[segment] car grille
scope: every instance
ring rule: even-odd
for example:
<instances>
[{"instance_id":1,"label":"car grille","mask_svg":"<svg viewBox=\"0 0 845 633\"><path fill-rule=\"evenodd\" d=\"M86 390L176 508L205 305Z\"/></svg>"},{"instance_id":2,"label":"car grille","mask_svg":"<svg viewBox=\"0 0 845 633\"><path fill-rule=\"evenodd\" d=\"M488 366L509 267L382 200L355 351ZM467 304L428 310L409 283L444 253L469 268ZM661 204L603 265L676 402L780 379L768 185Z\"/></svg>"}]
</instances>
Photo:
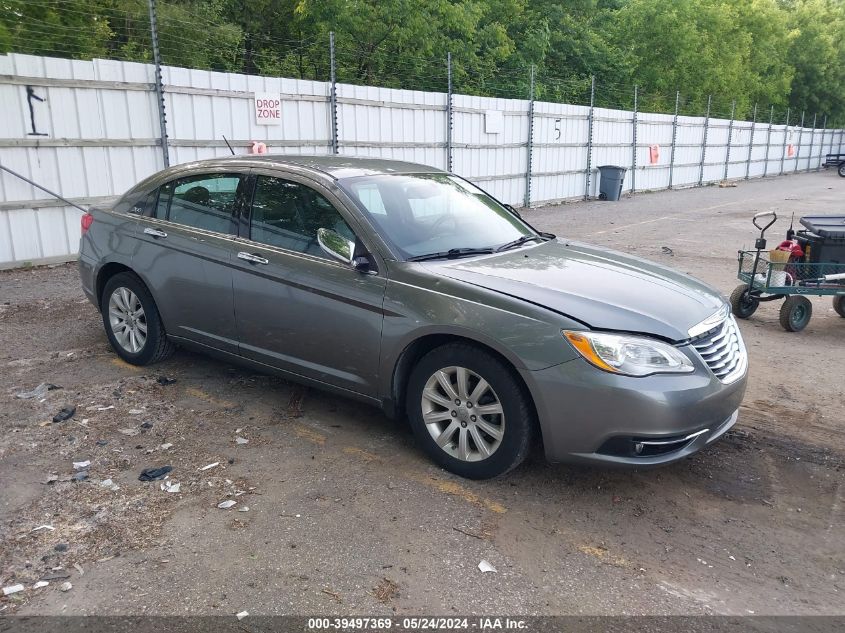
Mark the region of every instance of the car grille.
<instances>
[{"instance_id":1,"label":"car grille","mask_svg":"<svg viewBox=\"0 0 845 633\"><path fill-rule=\"evenodd\" d=\"M735 381L743 375L747 366L747 353L734 317L731 315L714 328L692 339L691 343L698 352L702 359L716 376L724 383L730 383Z\"/></svg>"}]
</instances>

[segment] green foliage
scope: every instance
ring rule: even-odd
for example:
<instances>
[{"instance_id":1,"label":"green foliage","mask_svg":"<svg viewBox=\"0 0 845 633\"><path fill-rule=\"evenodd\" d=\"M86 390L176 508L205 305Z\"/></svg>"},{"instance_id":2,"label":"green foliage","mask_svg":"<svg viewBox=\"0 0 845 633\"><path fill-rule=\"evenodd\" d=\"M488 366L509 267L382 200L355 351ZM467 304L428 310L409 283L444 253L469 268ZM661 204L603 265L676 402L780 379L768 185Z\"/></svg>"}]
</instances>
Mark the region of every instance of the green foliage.
<instances>
[{"instance_id":1,"label":"green foliage","mask_svg":"<svg viewBox=\"0 0 845 633\"><path fill-rule=\"evenodd\" d=\"M801 110L828 115L830 123L845 120L845 0L157 0L162 61L177 66L321 80L329 78L328 32L335 31L338 82L443 91L446 84L445 51L452 52L454 90L470 94L528 98L530 66L536 69L535 95L538 99L587 103L591 76L597 77L596 105L630 109L636 84L641 110L673 111L676 91L680 91L682 113L703 114L709 95L713 95L712 114L726 117L735 101L737 117L749 116L755 102L763 110L773 105L778 115L791 106L796 121ZM0 50L85 59L96 57L148 61L152 58L147 0L0 0Z\"/></svg>"}]
</instances>

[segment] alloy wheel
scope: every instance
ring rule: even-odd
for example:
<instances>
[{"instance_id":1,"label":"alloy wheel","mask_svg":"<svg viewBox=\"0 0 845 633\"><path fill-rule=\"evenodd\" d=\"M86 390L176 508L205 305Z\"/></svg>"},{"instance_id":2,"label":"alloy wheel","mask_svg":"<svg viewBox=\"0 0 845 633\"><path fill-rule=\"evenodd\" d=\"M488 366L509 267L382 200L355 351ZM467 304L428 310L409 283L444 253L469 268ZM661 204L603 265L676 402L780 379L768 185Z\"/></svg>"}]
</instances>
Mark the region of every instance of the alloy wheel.
<instances>
[{"instance_id":1,"label":"alloy wheel","mask_svg":"<svg viewBox=\"0 0 845 633\"><path fill-rule=\"evenodd\" d=\"M482 376L464 367L453 366L440 369L430 376L424 387L421 399L423 420L430 435L442 450L456 459L469 462L480 461L490 457L501 445L505 430L505 418L502 405L496 393Z\"/></svg>"},{"instance_id":2,"label":"alloy wheel","mask_svg":"<svg viewBox=\"0 0 845 633\"><path fill-rule=\"evenodd\" d=\"M112 332L119 345L126 351L135 354L140 352L145 346L147 339L147 325L146 316L140 300L136 294L126 287L117 287L112 293L109 299L108 310L109 321Z\"/></svg>"}]
</instances>

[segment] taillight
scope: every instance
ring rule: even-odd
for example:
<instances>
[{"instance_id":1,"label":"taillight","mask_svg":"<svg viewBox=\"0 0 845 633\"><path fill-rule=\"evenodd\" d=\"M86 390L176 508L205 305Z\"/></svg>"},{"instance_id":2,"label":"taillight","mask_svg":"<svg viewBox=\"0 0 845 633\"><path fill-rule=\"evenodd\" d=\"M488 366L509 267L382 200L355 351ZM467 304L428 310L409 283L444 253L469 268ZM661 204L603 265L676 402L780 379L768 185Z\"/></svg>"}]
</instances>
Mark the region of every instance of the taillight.
<instances>
[{"instance_id":1,"label":"taillight","mask_svg":"<svg viewBox=\"0 0 845 633\"><path fill-rule=\"evenodd\" d=\"M93 215L87 212L81 216L81 231L82 235L86 234L93 223L94 219Z\"/></svg>"}]
</instances>

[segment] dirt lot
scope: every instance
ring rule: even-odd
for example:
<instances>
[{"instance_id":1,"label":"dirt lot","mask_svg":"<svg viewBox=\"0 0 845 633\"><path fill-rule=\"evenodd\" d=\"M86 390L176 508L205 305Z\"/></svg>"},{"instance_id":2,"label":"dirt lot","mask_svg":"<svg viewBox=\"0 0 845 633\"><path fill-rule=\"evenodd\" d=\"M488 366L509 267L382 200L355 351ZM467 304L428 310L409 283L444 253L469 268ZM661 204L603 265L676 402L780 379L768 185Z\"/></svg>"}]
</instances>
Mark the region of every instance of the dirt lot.
<instances>
[{"instance_id":1,"label":"dirt lot","mask_svg":"<svg viewBox=\"0 0 845 633\"><path fill-rule=\"evenodd\" d=\"M845 322L833 312L829 299L814 299L814 320L802 334L787 334L777 325L777 304L764 305L751 320L740 324L751 354L750 386L737 427L713 447L689 460L660 470L631 473L546 464L539 455L505 478L487 482L462 481L429 464L407 430L365 406L183 352L158 367L134 368L110 352L98 314L81 294L74 264L55 268L0 272L0 586L24 583L26 590L0 599L5 614L286 614L845 614L845 564L845 407L843 371ZM735 250L753 244L752 213L771 208L783 213L842 212L844 180L825 172L743 183L737 187L643 194L615 203L582 203L530 211L527 217L540 228L666 262L707 280L727 293L735 286ZM171 480L182 485L177 494L137 480L142 468L172 465ZM19 399L14 395L46 382L62 386L41 398ZM54 424L50 418L65 405L77 406L72 420ZM79 461L91 461L86 482L71 481ZM482 574L477 567L484 558L499 572ZM32 590L33 583L51 574L50 586ZM789 221L781 219L772 236L781 236ZM224 499L238 502L232 509L217 509ZM161 375L178 381L159 385Z\"/></svg>"}]
</instances>

